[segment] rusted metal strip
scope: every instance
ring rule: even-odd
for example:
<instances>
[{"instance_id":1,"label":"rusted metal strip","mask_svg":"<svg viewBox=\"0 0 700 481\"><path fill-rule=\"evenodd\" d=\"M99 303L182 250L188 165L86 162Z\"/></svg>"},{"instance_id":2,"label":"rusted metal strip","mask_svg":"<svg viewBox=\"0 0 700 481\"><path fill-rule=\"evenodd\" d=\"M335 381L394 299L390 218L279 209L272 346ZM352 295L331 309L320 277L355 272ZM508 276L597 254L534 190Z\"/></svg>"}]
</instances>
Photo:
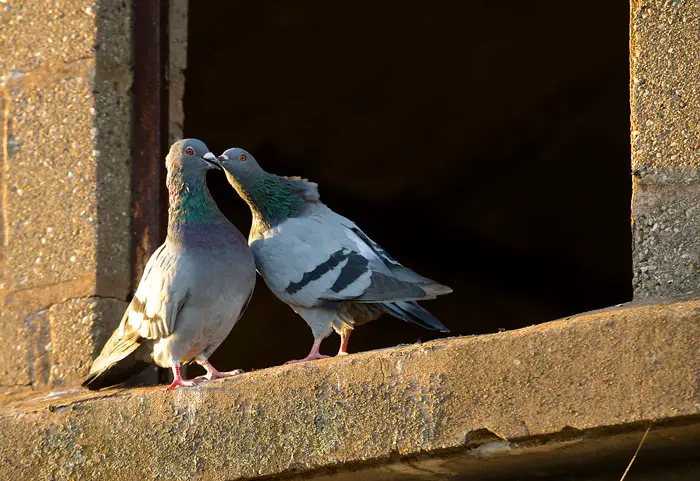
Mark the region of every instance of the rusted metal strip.
<instances>
[{"instance_id":1,"label":"rusted metal strip","mask_svg":"<svg viewBox=\"0 0 700 481\"><path fill-rule=\"evenodd\" d=\"M132 142L132 291L136 289L147 260L165 238L167 226L167 192L165 186L165 176L164 157L167 151L168 101L166 73L168 62L168 0L133 0L134 81L133 86L134 124Z\"/></svg>"},{"instance_id":2,"label":"rusted metal strip","mask_svg":"<svg viewBox=\"0 0 700 481\"><path fill-rule=\"evenodd\" d=\"M167 73L169 54L168 27L168 0L133 0L132 7L133 20L134 78L132 90L134 111L134 118L132 142L132 267L131 272L132 292L136 289L148 259L165 238L167 230L167 191L165 185L166 175L164 157L167 151L168 130L168 106ZM142 382L167 382L168 370L158 368L154 371L149 370L142 375Z\"/></svg>"}]
</instances>

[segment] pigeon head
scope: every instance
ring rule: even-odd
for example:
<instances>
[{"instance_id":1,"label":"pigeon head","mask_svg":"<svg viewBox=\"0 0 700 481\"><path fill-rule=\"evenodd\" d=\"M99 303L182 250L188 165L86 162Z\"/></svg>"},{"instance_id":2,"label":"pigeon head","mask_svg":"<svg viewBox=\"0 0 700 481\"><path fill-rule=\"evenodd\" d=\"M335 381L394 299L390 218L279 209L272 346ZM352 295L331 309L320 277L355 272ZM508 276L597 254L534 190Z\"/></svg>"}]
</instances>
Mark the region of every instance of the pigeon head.
<instances>
[{"instance_id":1,"label":"pigeon head","mask_svg":"<svg viewBox=\"0 0 700 481\"><path fill-rule=\"evenodd\" d=\"M216 156L210 152L205 143L197 139L183 139L174 143L171 147L166 159L166 166L169 171L174 169L186 172L196 172L205 171L211 169L221 169L216 160Z\"/></svg>"},{"instance_id":2,"label":"pigeon head","mask_svg":"<svg viewBox=\"0 0 700 481\"><path fill-rule=\"evenodd\" d=\"M218 157L218 162L224 170L228 179L231 183L240 182L245 178L253 177L264 172L252 154L240 148L230 148Z\"/></svg>"},{"instance_id":3,"label":"pigeon head","mask_svg":"<svg viewBox=\"0 0 700 481\"><path fill-rule=\"evenodd\" d=\"M169 236L177 234L174 229L178 226L210 224L223 218L210 195L206 183L206 172L211 169L221 169L214 154L210 152L205 143L197 139L183 139L173 144L166 158L167 176L166 182L169 194Z\"/></svg>"},{"instance_id":4,"label":"pigeon head","mask_svg":"<svg viewBox=\"0 0 700 481\"><path fill-rule=\"evenodd\" d=\"M229 182L243 200L249 205L256 224L271 226L291 216L298 215L303 205L303 200L297 180L272 174L264 171L250 153L240 148L230 148L217 158L224 171Z\"/></svg>"}]
</instances>

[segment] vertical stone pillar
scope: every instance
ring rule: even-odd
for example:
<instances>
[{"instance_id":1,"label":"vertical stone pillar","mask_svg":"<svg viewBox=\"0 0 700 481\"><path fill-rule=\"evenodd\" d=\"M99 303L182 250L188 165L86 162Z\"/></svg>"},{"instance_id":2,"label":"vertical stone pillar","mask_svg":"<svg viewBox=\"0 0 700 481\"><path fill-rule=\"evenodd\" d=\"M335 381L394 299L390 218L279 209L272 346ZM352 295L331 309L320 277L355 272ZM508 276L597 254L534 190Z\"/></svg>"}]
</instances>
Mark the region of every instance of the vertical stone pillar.
<instances>
[{"instance_id":1,"label":"vertical stone pillar","mask_svg":"<svg viewBox=\"0 0 700 481\"><path fill-rule=\"evenodd\" d=\"M130 162L132 55L130 2L111 0L8 0L0 4L0 176L2 227L0 231L0 386L33 385L68 385L78 383L87 370L93 357L121 317L130 285Z\"/></svg>"},{"instance_id":2,"label":"vertical stone pillar","mask_svg":"<svg viewBox=\"0 0 700 481\"><path fill-rule=\"evenodd\" d=\"M700 3L694 0L632 0L630 34L631 84L631 130L633 182L632 222L634 233L634 285L636 298L659 296L685 296L697 294L700 289L700 177L698 171L700 156Z\"/></svg>"}]
</instances>

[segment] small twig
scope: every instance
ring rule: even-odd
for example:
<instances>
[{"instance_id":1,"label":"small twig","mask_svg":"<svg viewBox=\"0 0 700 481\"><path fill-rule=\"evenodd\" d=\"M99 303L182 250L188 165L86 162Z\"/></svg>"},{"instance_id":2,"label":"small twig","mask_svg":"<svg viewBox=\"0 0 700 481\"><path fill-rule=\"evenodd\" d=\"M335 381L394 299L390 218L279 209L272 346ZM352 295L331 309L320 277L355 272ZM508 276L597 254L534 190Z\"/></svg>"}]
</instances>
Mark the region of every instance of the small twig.
<instances>
[{"instance_id":1,"label":"small twig","mask_svg":"<svg viewBox=\"0 0 700 481\"><path fill-rule=\"evenodd\" d=\"M641 448L645 441L654 421L655 420L651 420L634 454L622 476L619 481L624 481L624 480L636 458Z\"/></svg>"}]
</instances>

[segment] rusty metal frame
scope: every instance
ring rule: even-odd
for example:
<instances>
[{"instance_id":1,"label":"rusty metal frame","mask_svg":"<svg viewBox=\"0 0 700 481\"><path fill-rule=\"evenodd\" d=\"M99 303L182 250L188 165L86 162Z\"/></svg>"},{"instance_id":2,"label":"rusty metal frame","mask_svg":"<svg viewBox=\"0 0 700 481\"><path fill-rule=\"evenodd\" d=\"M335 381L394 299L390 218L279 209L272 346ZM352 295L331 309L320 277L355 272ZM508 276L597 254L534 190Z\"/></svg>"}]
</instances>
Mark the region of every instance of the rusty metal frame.
<instances>
[{"instance_id":1,"label":"rusty metal frame","mask_svg":"<svg viewBox=\"0 0 700 481\"><path fill-rule=\"evenodd\" d=\"M132 137L132 231L131 254L131 292L136 290L148 259L164 240L167 232L167 205L166 172L164 160L168 147L168 92L167 71L169 64L168 0L132 0L132 30L134 75L132 89L132 99L134 111ZM155 379L143 378L162 383L167 381L169 373L166 369L156 368Z\"/></svg>"},{"instance_id":2,"label":"rusty metal frame","mask_svg":"<svg viewBox=\"0 0 700 481\"><path fill-rule=\"evenodd\" d=\"M132 143L132 269L131 276L133 293L137 286L148 258L163 241L167 231L167 191L165 185L166 173L164 163L168 138L168 106L167 73L169 55L168 48L168 0L133 0L132 7L133 16L134 74L132 93L134 116Z\"/></svg>"}]
</instances>

